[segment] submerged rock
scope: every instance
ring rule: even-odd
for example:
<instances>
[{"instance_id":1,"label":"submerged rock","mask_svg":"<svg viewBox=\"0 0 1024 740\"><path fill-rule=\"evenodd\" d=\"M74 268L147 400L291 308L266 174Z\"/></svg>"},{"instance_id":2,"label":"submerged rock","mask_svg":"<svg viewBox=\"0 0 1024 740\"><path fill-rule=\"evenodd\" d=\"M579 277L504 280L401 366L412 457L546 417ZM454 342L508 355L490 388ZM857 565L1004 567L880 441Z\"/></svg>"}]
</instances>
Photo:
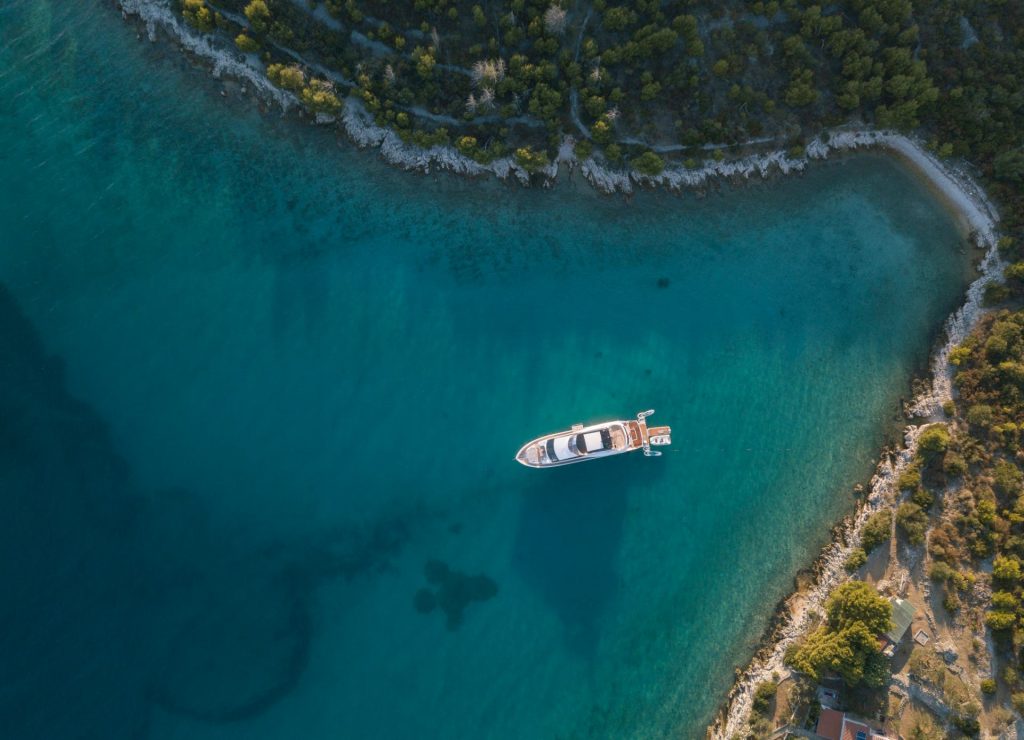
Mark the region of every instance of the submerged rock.
<instances>
[{"instance_id":1,"label":"submerged rock","mask_svg":"<svg viewBox=\"0 0 1024 740\"><path fill-rule=\"evenodd\" d=\"M419 589L414 596L414 606L419 613L428 614L439 606L446 616L447 627L452 630L460 626L465 608L473 602L482 602L492 598L498 593L498 586L494 580L483 574L471 575L452 569L442 561L431 559L424 565L424 574L428 583L436 587L436 591L426 587Z\"/></svg>"},{"instance_id":2,"label":"submerged rock","mask_svg":"<svg viewBox=\"0 0 1024 740\"><path fill-rule=\"evenodd\" d=\"M425 565L424 572L427 582L436 585L443 584L450 575L450 571L447 565L441 561L434 559L430 559Z\"/></svg>"},{"instance_id":3,"label":"submerged rock","mask_svg":"<svg viewBox=\"0 0 1024 740\"><path fill-rule=\"evenodd\" d=\"M437 607L437 600L433 592L428 588L424 587L417 591L414 598L414 605L418 613L426 614L431 612Z\"/></svg>"}]
</instances>

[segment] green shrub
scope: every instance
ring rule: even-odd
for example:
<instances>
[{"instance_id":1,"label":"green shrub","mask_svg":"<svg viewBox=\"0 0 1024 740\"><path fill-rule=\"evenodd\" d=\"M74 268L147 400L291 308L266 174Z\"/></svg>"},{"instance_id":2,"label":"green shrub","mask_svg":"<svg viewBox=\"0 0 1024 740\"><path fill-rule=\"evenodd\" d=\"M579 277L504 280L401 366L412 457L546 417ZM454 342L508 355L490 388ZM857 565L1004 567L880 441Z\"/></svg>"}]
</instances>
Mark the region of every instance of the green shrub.
<instances>
[{"instance_id":1,"label":"green shrub","mask_svg":"<svg viewBox=\"0 0 1024 740\"><path fill-rule=\"evenodd\" d=\"M1012 584L1019 582L1021 579L1021 572L1020 563L1018 559L1014 557L1002 556L996 556L993 562L993 567L992 576L997 580Z\"/></svg>"},{"instance_id":2,"label":"green shrub","mask_svg":"<svg viewBox=\"0 0 1024 740\"><path fill-rule=\"evenodd\" d=\"M992 407L986 404L975 404L968 408L966 415L966 419L970 425L985 428L991 426L994 420L994 413Z\"/></svg>"},{"instance_id":3,"label":"green shrub","mask_svg":"<svg viewBox=\"0 0 1024 740\"><path fill-rule=\"evenodd\" d=\"M1000 460L996 462L993 471L993 480L996 491L1006 497L1015 497L1021 493L1024 488L1024 475L1016 465L1005 460Z\"/></svg>"},{"instance_id":4,"label":"green shrub","mask_svg":"<svg viewBox=\"0 0 1024 740\"><path fill-rule=\"evenodd\" d=\"M1002 424L994 425L991 429L991 439L1006 448L1007 450L1014 451L1019 447L1019 437L1020 429L1017 424L1008 421ZM1003 363L1004 366L1009 363Z\"/></svg>"},{"instance_id":5,"label":"green shrub","mask_svg":"<svg viewBox=\"0 0 1024 740\"><path fill-rule=\"evenodd\" d=\"M849 572L855 571L867 562L867 555L865 551L862 547L857 547L852 550L844 562L844 568Z\"/></svg>"},{"instance_id":6,"label":"green shrub","mask_svg":"<svg viewBox=\"0 0 1024 740\"><path fill-rule=\"evenodd\" d=\"M251 0L244 9L244 14L249 21L254 31L259 34L267 33L270 17L270 12L265 0Z\"/></svg>"},{"instance_id":7,"label":"green shrub","mask_svg":"<svg viewBox=\"0 0 1024 740\"><path fill-rule=\"evenodd\" d=\"M514 157L516 163L528 172L536 172L549 165L549 161L547 154L543 151L535 152L529 147L522 147L515 150Z\"/></svg>"},{"instance_id":8,"label":"green shrub","mask_svg":"<svg viewBox=\"0 0 1024 740\"><path fill-rule=\"evenodd\" d=\"M912 465L903 471L897 479L897 487L901 490L913 490L921 485L921 474L918 466Z\"/></svg>"},{"instance_id":9,"label":"green shrub","mask_svg":"<svg viewBox=\"0 0 1024 740\"><path fill-rule=\"evenodd\" d=\"M826 622L788 650L784 659L789 665L815 679L820 678L822 670L833 670L840 674L848 686L854 687L861 684L871 687L880 687L889 677L889 662L878 649L877 635L891 628L891 604L869 585L861 581L850 581L836 588L826 601Z\"/></svg>"},{"instance_id":10,"label":"green shrub","mask_svg":"<svg viewBox=\"0 0 1024 740\"><path fill-rule=\"evenodd\" d=\"M282 64L270 64L267 68L267 75L271 82L277 86L290 91L298 93L305 87L305 76L301 69L296 65L286 66Z\"/></svg>"},{"instance_id":11,"label":"green shrub","mask_svg":"<svg viewBox=\"0 0 1024 740\"><path fill-rule=\"evenodd\" d=\"M340 111L342 105L336 94L332 84L324 80L312 79L307 86L303 89L300 97L303 102L311 111L333 115Z\"/></svg>"},{"instance_id":12,"label":"green shrub","mask_svg":"<svg viewBox=\"0 0 1024 740\"><path fill-rule=\"evenodd\" d=\"M753 697L752 708L755 713L761 714L765 714L777 692L777 683L773 681L764 681L757 684Z\"/></svg>"},{"instance_id":13,"label":"green shrub","mask_svg":"<svg viewBox=\"0 0 1024 740\"><path fill-rule=\"evenodd\" d=\"M904 533L911 544L923 544L927 527L927 516L919 505L911 502L905 502L899 506L896 516L896 524Z\"/></svg>"},{"instance_id":14,"label":"green shrub","mask_svg":"<svg viewBox=\"0 0 1024 740\"><path fill-rule=\"evenodd\" d=\"M983 679L980 683L981 692L987 695L995 694L997 687L996 681L992 677L987 679Z\"/></svg>"},{"instance_id":15,"label":"green shrub","mask_svg":"<svg viewBox=\"0 0 1024 740\"><path fill-rule=\"evenodd\" d=\"M476 151L478 142L476 137L466 135L458 138L455 143L456 149L465 156L471 156ZM479 8L479 6L474 6L475 8Z\"/></svg>"},{"instance_id":16,"label":"green shrub","mask_svg":"<svg viewBox=\"0 0 1024 740\"><path fill-rule=\"evenodd\" d=\"M925 457L933 457L945 452L949 445L951 440L947 426L943 423L932 424L920 434L918 441L918 449Z\"/></svg>"},{"instance_id":17,"label":"green shrub","mask_svg":"<svg viewBox=\"0 0 1024 740\"><path fill-rule=\"evenodd\" d=\"M971 358L971 349L966 346L959 346L952 349L949 356L949 363L956 367L962 366L964 364Z\"/></svg>"},{"instance_id":18,"label":"green shrub","mask_svg":"<svg viewBox=\"0 0 1024 740\"><path fill-rule=\"evenodd\" d=\"M1011 699L1012 703L1015 709L1019 713L1024 713L1024 692L1013 693Z\"/></svg>"},{"instance_id":19,"label":"green shrub","mask_svg":"<svg viewBox=\"0 0 1024 740\"><path fill-rule=\"evenodd\" d=\"M431 131L420 129L414 130L411 134L411 140L417 146L424 149L429 149L435 147L447 146L450 142L447 130L442 127Z\"/></svg>"},{"instance_id":20,"label":"green shrub","mask_svg":"<svg viewBox=\"0 0 1024 740\"><path fill-rule=\"evenodd\" d=\"M424 79L429 79L433 76L433 72L436 65L436 60L433 47L426 47L416 46L411 55L416 64L416 70L418 75Z\"/></svg>"},{"instance_id":21,"label":"green shrub","mask_svg":"<svg viewBox=\"0 0 1024 740\"><path fill-rule=\"evenodd\" d=\"M212 31L214 26L214 17L212 12L206 5L204 0L183 0L182 9L182 14L187 23L201 31L206 32Z\"/></svg>"},{"instance_id":22,"label":"green shrub","mask_svg":"<svg viewBox=\"0 0 1024 740\"><path fill-rule=\"evenodd\" d=\"M993 161L995 177L1002 180L1024 183L1024 149L1017 148L1004 151L997 155Z\"/></svg>"},{"instance_id":23,"label":"green shrub","mask_svg":"<svg viewBox=\"0 0 1024 740\"><path fill-rule=\"evenodd\" d=\"M258 52L261 47L257 41L244 33L242 33L235 37L235 43L238 49L243 52L248 53Z\"/></svg>"},{"instance_id":24,"label":"green shrub","mask_svg":"<svg viewBox=\"0 0 1024 740\"><path fill-rule=\"evenodd\" d=\"M933 580L943 582L951 580L956 572L950 565L942 561L933 561L929 571L929 577Z\"/></svg>"},{"instance_id":25,"label":"green shrub","mask_svg":"<svg viewBox=\"0 0 1024 740\"><path fill-rule=\"evenodd\" d=\"M980 723L977 717L966 714L955 713L951 715L951 723L966 736L971 737L977 737L980 732Z\"/></svg>"},{"instance_id":26,"label":"green shrub","mask_svg":"<svg viewBox=\"0 0 1024 740\"><path fill-rule=\"evenodd\" d=\"M951 590L947 586L944 590L943 599L943 608L948 612L952 614L960 609L961 604L959 596L955 591Z\"/></svg>"},{"instance_id":27,"label":"green shrub","mask_svg":"<svg viewBox=\"0 0 1024 740\"><path fill-rule=\"evenodd\" d=\"M651 151L647 151L632 160L632 166L639 173L650 176L655 176L660 174L664 169L665 163L658 155Z\"/></svg>"},{"instance_id":28,"label":"green shrub","mask_svg":"<svg viewBox=\"0 0 1024 740\"><path fill-rule=\"evenodd\" d=\"M595 122L591 128L591 134L595 142L599 144L609 144L612 140L612 131L611 126L606 118L601 118Z\"/></svg>"},{"instance_id":29,"label":"green shrub","mask_svg":"<svg viewBox=\"0 0 1024 740\"><path fill-rule=\"evenodd\" d=\"M892 513L887 509L876 512L869 517L862 528L861 539L861 547L869 554L875 547L888 541L891 536Z\"/></svg>"},{"instance_id":30,"label":"green shrub","mask_svg":"<svg viewBox=\"0 0 1024 740\"><path fill-rule=\"evenodd\" d=\"M946 475L953 478L961 477L967 473L968 469L967 463L963 456L951 450L947 451L943 459L943 470Z\"/></svg>"},{"instance_id":31,"label":"green shrub","mask_svg":"<svg viewBox=\"0 0 1024 740\"><path fill-rule=\"evenodd\" d=\"M1024 262L1016 262L1004 268L1004 276L1007 280L1018 281L1016 282L1024 281Z\"/></svg>"},{"instance_id":32,"label":"green shrub","mask_svg":"<svg viewBox=\"0 0 1024 740\"><path fill-rule=\"evenodd\" d=\"M1012 592L1004 591L996 591L992 593L991 602L993 609L1004 611L1015 611L1019 604L1017 597Z\"/></svg>"},{"instance_id":33,"label":"green shrub","mask_svg":"<svg viewBox=\"0 0 1024 740\"><path fill-rule=\"evenodd\" d=\"M996 516L996 502L991 498L981 498L977 503L975 510L975 515L980 523L990 526L994 523Z\"/></svg>"},{"instance_id":34,"label":"green shrub","mask_svg":"<svg viewBox=\"0 0 1024 740\"><path fill-rule=\"evenodd\" d=\"M925 510L929 509L934 502L934 497L932 493L923 487L920 487L916 489L911 497L911 501Z\"/></svg>"}]
</instances>

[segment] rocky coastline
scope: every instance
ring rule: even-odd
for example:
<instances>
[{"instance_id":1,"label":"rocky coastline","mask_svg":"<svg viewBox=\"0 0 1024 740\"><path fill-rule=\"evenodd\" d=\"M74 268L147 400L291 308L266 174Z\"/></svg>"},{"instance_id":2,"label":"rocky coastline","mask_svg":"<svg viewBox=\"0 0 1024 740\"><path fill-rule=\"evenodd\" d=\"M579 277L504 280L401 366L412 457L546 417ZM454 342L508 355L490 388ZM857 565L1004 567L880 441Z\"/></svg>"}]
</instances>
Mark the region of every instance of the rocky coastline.
<instances>
[{"instance_id":1,"label":"rocky coastline","mask_svg":"<svg viewBox=\"0 0 1024 740\"><path fill-rule=\"evenodd\" d=\"M450 146L437 146L425 149L403 142L395 132L376 124L360 100L349 95L338 117L319 114L314 118L318 125L338 125L357 147L378 149L381 157L392 166L425 174L440 170L468 177L492 176L500 180L513 180L523 185L554 186L563 171L579 170L585 180L599 192L630 194L639 188L664 188L675 192L701 189L722 181L743 181L803 171L811 161L858 150L876 149L888 152L911 164L979 234L988 229L986 216L993 208L969 176L937 160L920 142L897 132L858 127L842 128L822 133L809 142L796 157L792 151L768 148L740 158L706 162L694 169L672 164L657 175L645 175L633 169L613 168L593 156L580 160L574 153L574 139L567 135L559 148L558 155L548 166L531 173L510 157L501 157L483 165ZM114 0L125 18L133 17L143 24L150 42L155 42L162 34L209 67L215 78L232 78L251 86L254 94L286 111L302 106L295 94L272 85L256 56L216 46L209 38L192 30L164 3L157 0ZM766 142L760 141L753 145L760 149Z\"/></svg>"},{"instance_id":2,"label":"rocky coastline","mask_svg":"<svg viewBox=\"0 0 1024 740\"><path fill-rule=\"evenodd\" d=\"M866 139L906 161L943 199L956 215L969 237L985 253L978 268L980 274L968 289L963 305L947 319L944 328L945 337L931 357L929 377L924 389L907 404L905 411L912 423L905 428L903 448L884 451L858 510L833 528L831 541L812 566L810 583L803 588L798 588L779 604L755 656L738 677L707 733L710 740L726 740L742 730L751 709L757 684L790 671L784 664L785 650L811 628L814 614L821 611L827 597L836 586L850 578L843 565L852 550L860 545L862 528L872 514L883 509L895 509L899 502L898 478L911 464L917 450L919 436L928 425L943 418L942 404L952 398L952 369L948 361L950 352L965 339L984 313L983 296L986 284L1001 279L1005 265L997 249L998 214L978 184L964 172L945 165L932 157L913 141L901 135L878 133ZM843 141L861 142L866 134L858 133Z\"/></svg>"}]
</instances>

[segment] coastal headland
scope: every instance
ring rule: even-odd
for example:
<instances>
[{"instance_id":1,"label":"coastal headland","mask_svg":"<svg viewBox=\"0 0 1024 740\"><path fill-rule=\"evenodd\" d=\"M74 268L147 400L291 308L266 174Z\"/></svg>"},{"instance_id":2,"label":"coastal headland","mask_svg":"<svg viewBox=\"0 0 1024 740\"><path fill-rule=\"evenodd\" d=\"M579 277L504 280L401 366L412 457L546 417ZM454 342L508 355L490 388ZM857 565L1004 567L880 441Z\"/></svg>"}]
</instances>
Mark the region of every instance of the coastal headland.
<instances>
[{"instance_id":1,"label":"coastal headland","mask_svg":"<svg viewBox=\"0 0 1024 740\"><path fill-rule=\"evenodd\" d=\"M320 125L337 125L360 147L377 149L386 161L403 169L425 173L444 171L471 177L488 176L547 187L577 171L599 192L629 194L636 188L663 188L674 191L703 189L724 181L737 182L801 172L813 161L863 149L886 152L906 164L946 204L963 229L963 237L982 251L979 277L969 289L963 306L945 322L945 339L933 354L930 374L905 410L914 423L907 427L902 449L886 450L855 515L836 526L834 541L814 564L811 579L781 605L759 652L737 681L718 719L707 733L714 738L729 738L749 732L751 712L757 701L758 687L793 674L785 655L815 627L832 591L850 578L850 554L861 548L862 531L871 518L888 509L894 513L905 498L896 482L918 461L918 439L929 424L945 424L954 393L950 353L965 341L985 311L986 290L1000 279L1006 264L998 248L998 216L996 208L971 173L919 134L887 129L856 123L845 123L794 144L776 135L709 149L715 156L676 162L658 157L655 167L636 157L637 164L594 151L587 130L560 134L553 157L528 158L518 152L485 157L446 138L410 137L367 109L366 85L359 86L300 56L292 54L306 74L321 72L338 84L352 83L353 93L328 110L309 110L300 89L277 84L268 77L266 63L251 54L237 55L185 23L169 5L149 0L118 0L125 12L141 19L151 40L163 33L213 69L216 77L234 77L281 110L305 110ZM896 557L879 576L885 589L905 593L912 579L923 580L927 595L927 577L904 568ZM904 577L894 589L894 573Z\"/></svg>"},{"instance_id":2,"label":"coastal headland","mask_svg":"<svg viewBox=\"0 0 1024 740\"><path fill-rule=\"evenodd\" d=\"M243 94L324 127L335 127L360 147L376 148L387 162L410 171L494 178L542 187L578 174L600 192L628 194L638 189L695 190L806 171L811 162L864 149L883 151L904 162L945 204L981 254L980 276L969 288L963 305L946 321L943 339L932 355L929 372L906 407L904 446L885 451L856 513L835 527L835 538L780 609L755 658L739 677L709 735L715 738L767 735L787 726L810 733L816 704L795 702L793 686L841 683L833 671L801 654L816 635L831 639L830 596L851 579L868 583L888 599L905 601L917 609L907 638L899 646L887 680L884 707L861 701L857 684L841 689L843 706L896 732L935 725L937 733L1010 733L1024 702L1019 666L1024 507L1020 466L1022 355L1020 301L1024 291L1024 264L1021 259L1020 168L1012 140L968 135L961 123L935 122L935 108L972 95L953 80L934 85L922 76L918 60L876 49L885 99L869 99L875 84L869 70L861 79L837 78L834 90L856 81L857 105L850 116L821 115L793 130L793 118L776 118L737 81L736 107L758 107L764 115L763 131L751 129L750 118L723 116L728 132L717 138L663 122L644 140L644 115L624 113L597 85L606 77L641 82L621 95L643 102L642 70L616 69L615 56L631 43L620 40L608 47L586 94L568 71L558 106L536 78L528 93L479 87L464 60L444 60L445 29L409 27L409 68L391 67L396 80L411 74L425 86L446 70L463 80L450 89L440 84L429 99L387 100L389 46L399 52L394 32L381 35L380 19L367 21L354 2L295 7L331 31L336 23L370 57L379 56L367 83L355 58L336 64L288 46L286 28L272 29L273 14L284 7L269 3L267 19L254 3L211 3L204 0L118 0L119 7L155 41L170 41ZM798 26L780 99L795 110L814 91L806 79L818 51L837 43L835 21L816 22L810 7L756 8L754 14ZM909 16L886 21L878 38L900 39L897 49L916 45ZM540 50L557 36L558 16L535 7L524 14L542 18L533 39ZM566 24L580 34L609 9L573 9ZM712 71L713 92L728 96L727 76L753 66L727 58L722 75ZM700 16L696 28L707 36L750 19ZM478 103L485 90L508 96L507 109ZM444 99L471 89L476 108L463 111L464 102ZM498 53L481 49L470 52L486 62ZM683 18L675 31L683 39L692 22ZM658 29L630 40L639 45ZM993 30L975 21L985 39ZM678 43L697 49L693 37ZM670 129L682 140L668 142Z\"/></svg>"},{"instance_id":3,"label":"coastal headland","mask_svg":"<svg viewBox=\"0 0 1024 740\"><path fill-rule=\"evenodd\" d=\"M758 686L797 675L786 663L786 652L818 626L829 595L841 584L850 580L849 558L854 551L862 548L865 527L882 512L895 512L908 493L899 489L900 478L914 465L922 432L933 424L944 424L950 417L943 409L953 402L953 372L949 362L950 353L966 340L986 311L984 298L986 287L1000 281L1006 266L998 251L998 215L980 187L964 173L942 166L905 136L886 136L884 147L907 164L938 193L959 220L966 238L985 251L979 265L980 275L968 289L964 305L949 317L944 328L945 339L934 352L928 377L904 409L911 423L907 426L901 447L883 450L877 470L867 486L857 512L838 524L833 531L833 541L803 576L796 591L777 607L776 615L755 658L740 674L715 723L708 730L707 737L722 740L744 735L754 706ZM927 576L919 567L915 573L898 562L875 576L886 576L886 587L904 595L912 579L927 592Z\"/></svg>"},{"instance_id":4,"label":"coastal headland","mask_svg":"<svg viewBox=\"0 0 1024 740\"><path fill-rule=\"evenodd\" d=\"M773 148L773 143L787 140L784 135L768 136L703 149L716 155L679 162L662 162L656 170L608 160L576 146L580 140L579 132L560 135L555 155L539 167L525 164L513 154L485 158L485 162L450 143L437 143L404 136L392 126L386 126L366 108L365 100L354 94L339 100L337 108L328 112L309 108L300 92L275 84L268 75L268 65L254 54L241 54L216 33L205 33L185 21L169 0L116 0L125 14L141 20L151 41L159 32L210 67L215 77L234 78L251 87L253 93L284 110L304 110L319 125L340 125L348 137L360 147L377 148L384 159L397 167L427 173L437 169L468 176L493 176L503 180L511 178L527 185L533 182L549 185L557 180L560 168L577 169L598 191L629 193L636 187L663 187L673 190L698 189L722 180L742 180L801 171L809 161L860 148L875 147L889 150L905 158L961 210L972 210L971 201L985 198L968 180L952 186L943 173L948 168L920 141L894 130L848 123L808 138L801 145ZM324 69L291 50L288 54L307 69ZM956 193L966 187L967 200Z\"/></svg>"}]
</instances>

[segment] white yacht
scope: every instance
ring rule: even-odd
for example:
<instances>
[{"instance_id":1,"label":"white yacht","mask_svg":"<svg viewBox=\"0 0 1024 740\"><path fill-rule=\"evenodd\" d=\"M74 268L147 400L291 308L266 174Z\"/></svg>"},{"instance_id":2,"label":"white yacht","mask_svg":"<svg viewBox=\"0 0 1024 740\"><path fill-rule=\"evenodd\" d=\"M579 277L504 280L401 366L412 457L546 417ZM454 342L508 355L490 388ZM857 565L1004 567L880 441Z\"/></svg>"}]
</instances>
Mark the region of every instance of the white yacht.
<instances>
[{"instance_id":1,"label":"white yacht","mask_svg":"<svg viewBox=\"0 0 1024 740\"><path fill-rule=\"evenodd\" d=\"M653 409L638 414L636 420L624 421L611 421L585 426L576 423L571 429L542 436L525 444L516 455L516 460L526 466L538 468L552 467L606 457L630 451L643 449L645 456L659 456L660 452L651 447L671 444L671 430L668 426L648 427L646 418L654 413Z\"/></svg>"}]
</instances>

